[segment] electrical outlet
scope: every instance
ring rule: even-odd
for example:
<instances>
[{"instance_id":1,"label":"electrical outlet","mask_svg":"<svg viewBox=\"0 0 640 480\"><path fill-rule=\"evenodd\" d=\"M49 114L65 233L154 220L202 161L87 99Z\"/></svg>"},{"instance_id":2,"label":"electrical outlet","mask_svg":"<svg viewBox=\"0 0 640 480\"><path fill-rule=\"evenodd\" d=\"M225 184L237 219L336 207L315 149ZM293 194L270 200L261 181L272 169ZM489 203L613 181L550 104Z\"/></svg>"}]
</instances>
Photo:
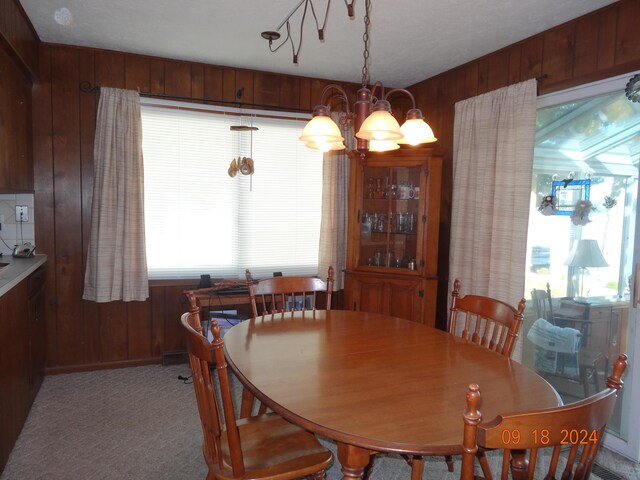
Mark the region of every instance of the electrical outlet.
<instances>
[{"instance_id":1,"label":"electrical outlet","mask_svg":"<svg viewBox=\"0 0 640 480\"><path fill-rule=\"evenodd\" d=\"M17 223L22 222L28 222L29 217L28 216L28 206L16 206L16 215L15 213L16 221Z\"/></svg>"}]
</instances>

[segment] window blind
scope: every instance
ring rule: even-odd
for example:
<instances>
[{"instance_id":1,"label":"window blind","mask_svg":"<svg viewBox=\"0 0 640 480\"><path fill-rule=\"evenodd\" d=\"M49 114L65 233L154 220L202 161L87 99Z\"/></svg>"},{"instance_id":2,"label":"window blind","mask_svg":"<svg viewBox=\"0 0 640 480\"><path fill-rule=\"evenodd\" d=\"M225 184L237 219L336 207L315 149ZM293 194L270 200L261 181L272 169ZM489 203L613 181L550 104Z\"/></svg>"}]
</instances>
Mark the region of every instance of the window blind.
<instances>
[{"instance_id":1,"label":"window blind","mask_svg":"<svg viewBox=\"0 0 640 480\"><path fill-rule=\"evenodd\" d=\"M191 104L185 108L142 104L142 112L145 189L145 222L149 278L193 278L205 273L216 277L243 278L245 269L249 268L255 277L270 276L275 270L287 275L316 275L317 271L322 189L322 154L305 148L298 138L304 125L302 120L253 116L214 112L195 108ZM239 174L231 179L227 172L231 159L239 157L253 157L256 171L252 177ZM258 131L231 131L230 126L240 124L256 126Z\"/></svg>"}]
</instances>

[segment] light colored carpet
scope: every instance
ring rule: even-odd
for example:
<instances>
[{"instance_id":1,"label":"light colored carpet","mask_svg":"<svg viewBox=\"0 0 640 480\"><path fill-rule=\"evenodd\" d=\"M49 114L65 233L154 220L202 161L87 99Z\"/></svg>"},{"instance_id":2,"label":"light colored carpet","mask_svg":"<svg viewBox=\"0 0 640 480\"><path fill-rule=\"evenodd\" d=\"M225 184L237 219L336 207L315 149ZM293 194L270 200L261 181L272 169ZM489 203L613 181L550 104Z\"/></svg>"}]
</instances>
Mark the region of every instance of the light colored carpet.
<instances>
[{"instance_id":1,"label":"light colored carpet","mask_svg":"<svg viewBox=\"0 0 640 480\"><path fill-rule=\"evenodd\" d=\"M165 366L163 365L78 373L46 377L27 421L0 480L203 480L206 476L206 468L201 451L201 430L192 386L178 379L178 375L189 376L190 372L187 365ZM380 455L376 460L372 480L397 480L410 478L410 468L400 457ZM427 459L424 478L459 479L459 462L453 474L448 473L441 456ZM339 466L336 461L326 476L330 480L341 479ZM330 448L336 453L332 442L321 440Z\"/></svg>"}]
</instances>

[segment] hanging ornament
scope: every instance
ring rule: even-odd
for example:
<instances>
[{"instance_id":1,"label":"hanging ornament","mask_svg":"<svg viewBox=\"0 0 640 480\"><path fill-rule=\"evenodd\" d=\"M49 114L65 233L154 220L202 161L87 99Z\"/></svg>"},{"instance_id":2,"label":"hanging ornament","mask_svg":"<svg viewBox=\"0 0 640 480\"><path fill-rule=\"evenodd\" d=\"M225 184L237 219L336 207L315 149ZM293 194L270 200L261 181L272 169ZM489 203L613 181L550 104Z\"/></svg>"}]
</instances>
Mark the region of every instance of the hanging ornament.
<instances>
[{"instance_id":1,"label":"hanging ornament","mask_svg":"<svg viewBox=\"0 0 640 480\"><path fill-rule=\"evenodd\" d=\"M579 200L576 204L573 212L571 218L572 223L579 226L588 224L590 222L589 215L592 208L592 203L587 200Z\"/></svg>"},{"instance_id":2,"label":"hanging ornament","mask_svg":"<svg viewBox=\"0 0 640 480\"><path fill-rule=\"evenodd\" d=\"M603 205L606 209L610 209L617 205L617 200L614 198L610 196L605 196L604 198Z\"/></svg>"},{"instance_id":3,"label":"hanging ornament","mask_svg":"<svg viewBox=\"0 0 640 480\"><path fill-rule=\"evenodd\" d=\"M556 197L551 195L546 195L543 199L538 209L542 215L548 216L555 215L557 211L557 204L558 202Z\"/></svg>"},{"instance_id":4,"label":"hanging ornament","mask_svg":"<svg viewBox=\"0 0 640 480\"><path fill-rule=\"evenodd\" d=\"M232 178L236 176L238 172L238 167L236 159L234 158L231 162L230 166L228 170L228 175Z\"/></svg>"}]
</instances>

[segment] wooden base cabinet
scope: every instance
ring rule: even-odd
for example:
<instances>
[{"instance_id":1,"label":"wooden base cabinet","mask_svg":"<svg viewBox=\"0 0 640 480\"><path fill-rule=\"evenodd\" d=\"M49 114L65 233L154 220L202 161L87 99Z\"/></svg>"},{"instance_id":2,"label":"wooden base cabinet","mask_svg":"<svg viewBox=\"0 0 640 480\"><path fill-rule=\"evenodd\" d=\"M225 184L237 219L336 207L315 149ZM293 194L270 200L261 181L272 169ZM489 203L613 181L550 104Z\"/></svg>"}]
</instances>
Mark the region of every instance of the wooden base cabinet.
<instances>
[{"instance_id":1,"label":"wooden base cabinet","mask_svg":"<svg viewBox=\"0 0 640 480\"><path fill-rule=\"evenodd\" d=\"M407 148L385 153L368 153L363 159L357 152L351 156L347 266L345 274L345 308L395 316L435 326L437 275L442 157L431 148Z\"/></svg>"},{"instance_id":2,"label":"wooden base cabinet","mask_svg":"<svg viewBox=\"0 0 640 480\"><path fill-rule=\"evenodd\" d=\"M437 279L406 278L399 276L393 276L347 272L345 276L345 308L359 311L381 313L435 326L435 316L437 285Z\"/></svg>"},{"instance_id":3,"label":"wooden base cabinet","mask_svg":"<svg viewBox=\"0 0 640 480\"><path fill-rule=\"evenodd\" d=\"M0 475L4 469L10 453L21 431L44 376L45 358L44 299L44 289L45 267L43 266L0 297Z\"/></svg>"}]
</instances>

